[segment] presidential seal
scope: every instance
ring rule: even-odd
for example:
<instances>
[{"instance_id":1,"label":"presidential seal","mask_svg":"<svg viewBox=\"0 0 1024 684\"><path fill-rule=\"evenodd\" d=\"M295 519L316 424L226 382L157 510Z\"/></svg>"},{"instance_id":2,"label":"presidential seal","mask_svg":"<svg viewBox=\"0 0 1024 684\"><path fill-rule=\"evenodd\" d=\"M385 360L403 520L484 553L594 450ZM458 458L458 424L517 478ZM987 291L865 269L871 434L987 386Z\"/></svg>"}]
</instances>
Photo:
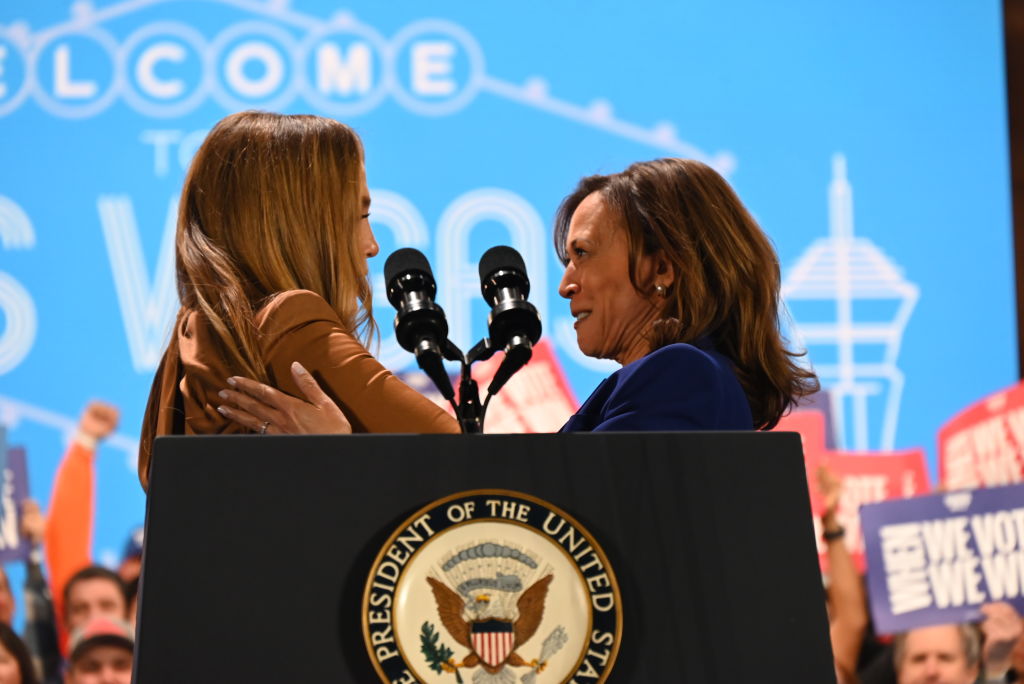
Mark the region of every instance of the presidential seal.
<instances>
[{"instance_id":1,"label":"presidential seal","mask_svg":"<svg viewBox=\"0 0 1024 684\"><path fill-rule=\"evenodd\" d=\"M368 577L362 604L364 637L373 665L384 683L544 684L604 682L611 671L621 642L622 612L618 584L606 557L594 538L565 512L533 496L505 490L476 490L448 496L417 511L393 533L378 555Z\"/></svg>"}]
</instances>

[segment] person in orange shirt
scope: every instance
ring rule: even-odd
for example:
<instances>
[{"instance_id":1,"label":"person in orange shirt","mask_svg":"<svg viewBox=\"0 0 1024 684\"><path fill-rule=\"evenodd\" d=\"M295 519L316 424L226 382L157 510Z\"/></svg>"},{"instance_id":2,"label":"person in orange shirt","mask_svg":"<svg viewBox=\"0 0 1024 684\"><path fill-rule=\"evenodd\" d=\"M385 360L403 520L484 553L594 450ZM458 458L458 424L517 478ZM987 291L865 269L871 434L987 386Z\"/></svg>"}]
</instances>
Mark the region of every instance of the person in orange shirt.
<instances>
[{"instance_id":1,"label":"person in orange shirt","mask_svg":"<svg viewBox=\"0 0 1024 684\"><path fill-rule=\"evenodd\" d=\"M91 551L94 510L94 459L98 444L116 430L119 420L119 411L115 406L99 401L91 401L81 415L77 430L56 472L44 534L45 557L50 574L50 582L58 628L59 644L67 644L67 630L64 620L65 611L64 598L66 584L75 573L92 564Z\"/></svg>"}]
</instances>

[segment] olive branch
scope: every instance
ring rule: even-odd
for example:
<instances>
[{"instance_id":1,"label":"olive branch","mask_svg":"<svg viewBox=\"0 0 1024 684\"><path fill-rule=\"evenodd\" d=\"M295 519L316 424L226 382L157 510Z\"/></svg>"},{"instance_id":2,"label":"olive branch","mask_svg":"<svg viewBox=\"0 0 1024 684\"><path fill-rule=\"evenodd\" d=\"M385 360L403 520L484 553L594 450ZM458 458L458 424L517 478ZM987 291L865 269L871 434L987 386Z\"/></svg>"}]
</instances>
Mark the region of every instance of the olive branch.
<instances>
[{"instance_id":1,"label":"olive branch","mask_svg":"<svg viewBox=\"0 0 1024 684\"><path fill-rule=\"evenodd\" d=\"M464 683L457 669L449 663L453 655L453 651L444 644L438 644L439 634L430 622L423 622L420 636L421 646L421 651L424 655L431 669L438 673L444 673L446 665L454 673L458 684Z\"/></svg>"}]
</instances>

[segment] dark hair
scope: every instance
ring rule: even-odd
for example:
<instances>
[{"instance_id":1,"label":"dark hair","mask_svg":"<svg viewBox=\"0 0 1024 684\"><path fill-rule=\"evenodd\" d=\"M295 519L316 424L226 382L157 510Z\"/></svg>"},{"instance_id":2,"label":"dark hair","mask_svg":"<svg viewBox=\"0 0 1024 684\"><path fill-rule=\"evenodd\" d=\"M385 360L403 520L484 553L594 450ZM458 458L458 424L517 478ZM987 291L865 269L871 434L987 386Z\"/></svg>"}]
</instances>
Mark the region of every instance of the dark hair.
<instances>
[{"instance_id":1,"label":"dark hair","mask_svg":"<svg viewBox=\"0 0 1024 684\"><path fill-rule=\"evenodd\" d=\"M18 664L20 672L22 684L37 684L39 680L28 648L8 624L0 623L0 643L14 658Z\"/></svg>"},{"instance_id":2,"label":"dark hair","mask_svg":"<svg viewBox=\"0 0 1024 684\"><path fill-rule=\"evenodd\" d=\"M643 256L660 253L675 267L677 281L668 288L660 317L646 333L651 351L676 342L692 342L706 335L731 362L748 399L755 429L770 429L799 398L819 390L816 374L794 362L801 353L789 351L779 330L780 268L774 247L725 180L715 171L700 161L668 158L633 164L621 173L584 177L557 210L554 232L555 249L564 264L568 261L565 242L572 216L583 199L595 192L624 219L629 255L629 276L634 288L646 296L654 292L637 281L637 267Z\"/></svg>"},{"instance_id":3,"label":"dark hair","mask_svg":"<svg viewBox=\"0 0 1024 684\"><path fill-rule=\"evenodd\" d=\"M130 581L125 583L125 589L127 601L129 608L133 600L135 600L138 595L139 590L140 578L137 576Z\"/></svg>"},{"instance_id":4,"label":"dark hair","mask_svg":"<svg viewBox=\"0 0 1024 684\"><path fill-rule=\"evenodd\" d=\"M63 609L65 620L69 609L69 599L72 588L75 584L81 581L97 579L107 580L115 584L125 603L125 611L127 612L129 603L127 591L124 581L116 572L99 565L90 565L74 573L64 586L63 593Z\"/></svg>"}]
</instances>

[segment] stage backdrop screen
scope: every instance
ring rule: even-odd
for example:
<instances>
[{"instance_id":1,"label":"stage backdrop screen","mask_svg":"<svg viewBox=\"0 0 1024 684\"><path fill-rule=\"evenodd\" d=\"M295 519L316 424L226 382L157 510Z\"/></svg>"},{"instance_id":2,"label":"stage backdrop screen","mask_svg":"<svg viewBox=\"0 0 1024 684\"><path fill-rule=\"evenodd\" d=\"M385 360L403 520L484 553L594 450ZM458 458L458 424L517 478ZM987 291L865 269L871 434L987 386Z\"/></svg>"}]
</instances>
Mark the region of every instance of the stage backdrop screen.
<instances>
[{"instance_id":1,"label":"stage backdrop screen","mask_svg":"<svg viewBox=\"0 0 1024 684\"><path fill-rule=\"evenodd\" d=\"M560 201L583 175L619 171L634 161L670 156L700 159L724 174L773 241L780 255L793 342L805 348L833 399L837 443L853 450L927 447L933 465L936 429L959 409L1017 379L1011 224L1001 13L999 0L847 3L685 0L678 2L558 0L542 3L285 0L8 0L0 4L0 424L8 425L7 443L26 447L31 492L46 508L54 471L86 400L100 397L121 407L123 423L98 454L94 552L100 561L115 562L129 530L143 519L144 499L134 467L144 404L176 310L173 245L176 203L189 160L213 123L231 112L250 109L332 116L353 126L363 138L380 256L372 261L383 363L402 372L415 365L390 334L393 311L382 295L383 258L399 246L417 247L430 258L455 342L466 349L485 333L487 307L480 296L475 264L488 246L508 243L524 254L549 348L579 402L616 366L580 355L566 301L556 294L562 268L552 248L551 220Z\"/></svg>"}]
</instances>

